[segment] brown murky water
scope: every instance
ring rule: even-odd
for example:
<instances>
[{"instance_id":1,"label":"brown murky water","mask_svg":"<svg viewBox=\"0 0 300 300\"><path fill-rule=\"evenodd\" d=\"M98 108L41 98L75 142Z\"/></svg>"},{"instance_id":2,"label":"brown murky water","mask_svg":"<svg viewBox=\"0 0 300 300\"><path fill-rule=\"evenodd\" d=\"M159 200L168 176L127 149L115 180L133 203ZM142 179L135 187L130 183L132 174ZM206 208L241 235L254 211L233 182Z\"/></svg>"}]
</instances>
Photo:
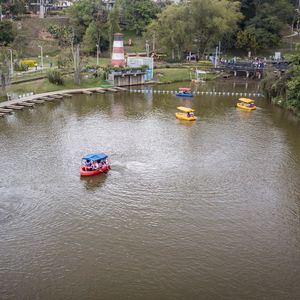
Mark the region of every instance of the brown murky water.
<instances>
[{"instance_id":1,"label":"brown murky water","mask_svg":"<svg viewBox=\"0 0 300 300\"><path fill-rule=\"evenodd\" d=\"M261 98L256 101L259 108L252 112L235 109L236 96L198 96L191 99L180 99L173 95L118 93L102 95L79 96L21 111L0 120L1 173L0 178L0 299L259 299L300 299L300 122L288 113L267 103ZM109 153L113 169L108 174L87 178L79 178L80 158L88 153L97 151ZM205 90L258 92L256 83L243 84L226 82L208 84L198 87ZM196 123L187 123L175 119L176 105L192 106L200 118ZM174 90L179 84L153 88Z\"/></svg>"}]
</instances>

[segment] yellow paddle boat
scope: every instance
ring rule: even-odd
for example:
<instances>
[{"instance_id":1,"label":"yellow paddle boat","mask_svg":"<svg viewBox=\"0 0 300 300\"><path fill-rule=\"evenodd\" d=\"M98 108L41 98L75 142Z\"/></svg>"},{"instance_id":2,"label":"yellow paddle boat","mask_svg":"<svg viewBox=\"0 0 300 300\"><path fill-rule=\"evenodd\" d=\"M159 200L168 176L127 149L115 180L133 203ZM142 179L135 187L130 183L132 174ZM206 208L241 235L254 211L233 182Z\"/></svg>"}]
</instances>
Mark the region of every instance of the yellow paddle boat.
<instances>
[{"instance_id":1,"label":"yellow paddle boat","mask_svg":"<svg viewBox=\"0 0 300 300\"><path fill-rule=\"evenodd\" d=\"M198 118L194 116L194 110L190 108L180 106L176 108L182 112L176 112L176 118L180 119L181 120L190 121L194 121Z\"/></svg>"},{"instance_id":2,"label":"yellow paddle boat","mask_svg":"<svg viewBox=\"0 0 300 300\"><path fill-rule=\"evenodd\" d=\"M254 105L254 100L246 98L239 98L239 101L241 101L237 103L237 107L242 109L249 110L255 110L256 108L255 103Z\"/></svg>"}]
</instances>

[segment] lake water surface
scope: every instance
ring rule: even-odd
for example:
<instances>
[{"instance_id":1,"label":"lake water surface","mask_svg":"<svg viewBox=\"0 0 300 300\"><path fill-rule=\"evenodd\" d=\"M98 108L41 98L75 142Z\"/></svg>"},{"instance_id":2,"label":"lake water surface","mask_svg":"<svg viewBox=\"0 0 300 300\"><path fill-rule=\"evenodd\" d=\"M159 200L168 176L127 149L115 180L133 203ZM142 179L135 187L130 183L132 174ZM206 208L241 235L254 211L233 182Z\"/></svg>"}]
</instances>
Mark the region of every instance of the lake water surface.
<instances>
[{"instance_id":1,"label":"lake water surface","mask_svg":"<svg viewBox=\"0 0 300 300\"><path fill-rule=\"evenodd\" d=\"M258 109L251 112L238 110L235 106L237 97L200 95L190 99L178 98L170 94L142 94L123 92L100 95L80 95L17 112L0 120L1 173L0 178L0 299L163 299L300 299L300 122L288 113L267 103L263 98L256 98ZM79 176L80 157L93 152L104 152L110 155L112 169L108 174L85 178ZM259 92L257 83L236 83L227 82L200 85L197 90ZM189 106L194 108L199 119L192 124L175 119L176 106ZM174 90L183 84L152 87L153 89Z\"/></svg>"}]
</instances>

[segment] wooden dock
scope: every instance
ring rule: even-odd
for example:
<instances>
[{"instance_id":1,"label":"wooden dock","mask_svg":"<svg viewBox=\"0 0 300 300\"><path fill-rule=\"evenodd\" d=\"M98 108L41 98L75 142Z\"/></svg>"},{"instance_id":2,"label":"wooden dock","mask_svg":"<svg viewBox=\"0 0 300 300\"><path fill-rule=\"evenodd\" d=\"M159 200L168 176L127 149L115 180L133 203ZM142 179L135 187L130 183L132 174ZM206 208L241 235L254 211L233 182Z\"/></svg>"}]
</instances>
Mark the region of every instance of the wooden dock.
<instances>
[{"instance_id":1,"label":"wooden dock","mask_svg":"<svg viewBox=\"0 0 300 300\"><path fill-rule=\"evenodd\" d=\"M56 101L61 100L65 98L71 98L75 94L82 94L91 95L94 93L98 93L103 94L107 92L111 92L126 91L127 89L122 87L106 88L95 87L97 88L76 89L72 89L45 93L32 95L24 97L20 99L11 100L3 102L0 102L0 117L2 117L9 113L11 113L15 110L20 110L26 107L32 107L37 104L41 104L49 101Z\"/></svg>"}]
</instances>

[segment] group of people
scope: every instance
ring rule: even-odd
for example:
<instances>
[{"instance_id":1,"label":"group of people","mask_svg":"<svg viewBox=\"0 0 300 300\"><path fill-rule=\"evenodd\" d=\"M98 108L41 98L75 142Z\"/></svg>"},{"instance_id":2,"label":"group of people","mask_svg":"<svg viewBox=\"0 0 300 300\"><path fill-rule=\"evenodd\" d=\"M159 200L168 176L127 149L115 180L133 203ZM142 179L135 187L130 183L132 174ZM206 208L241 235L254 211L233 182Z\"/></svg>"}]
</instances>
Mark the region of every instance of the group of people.
<instances>
[{"instance_id":1,"label":"group of people","mask_svg":"<svg viewBox=\"0 0 300 300\"><path fill-rule=\"evenodd\" d=\"M83 161L82 166L88 171L96 170L100 169L106 165L108 164L107 158L106 160L89 161Z\"/></svg>"}]
</instances>

